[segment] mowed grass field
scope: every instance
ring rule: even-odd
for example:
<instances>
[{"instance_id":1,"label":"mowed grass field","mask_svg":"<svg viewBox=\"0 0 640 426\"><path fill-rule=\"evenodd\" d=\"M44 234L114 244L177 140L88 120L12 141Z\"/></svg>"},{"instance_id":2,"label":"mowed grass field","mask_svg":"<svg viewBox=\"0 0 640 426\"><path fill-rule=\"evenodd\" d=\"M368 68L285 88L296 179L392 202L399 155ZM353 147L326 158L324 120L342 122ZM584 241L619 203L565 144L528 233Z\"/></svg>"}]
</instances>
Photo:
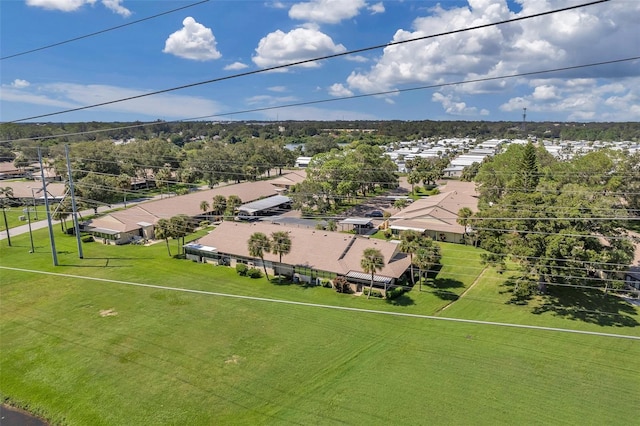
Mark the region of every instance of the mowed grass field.
<instances>
[{"instance_id":1,"label":"mowed grass field","mask_svg":"<svg viewBox=\"0 0 640 426\"><path fill-rule=\"evenodd\" d=\"M0 389L3 399L41 415L57 424L87 425L176 424L634 424L638 420L636 402L640 396L640 377L637 373L640 340L385 315L377 313L288 304L130 285L126 282L363 309L531 324L640 336L638 308L619 306L617 320L603 323L605 316L578 317L580 310L571 312L536 301L526 306L509 305L502 277L490 269L483 270L476 251L466 246L443 245L444 265L435 288L415 289L396 303L338 294L326 288L285 285L239 277L230 269L169 258L163 242L149 247L84 244L85 260L76 258L75 239L56 234L60 266L53 268L45 230L36 232L36 253L29 255L28 235L12 238L13 248L0 241L0 266L77 276L60 276L0 268ZM451 293L460 294L475 282L473 289L449 306Z\"/></svg>"}]
</instances>

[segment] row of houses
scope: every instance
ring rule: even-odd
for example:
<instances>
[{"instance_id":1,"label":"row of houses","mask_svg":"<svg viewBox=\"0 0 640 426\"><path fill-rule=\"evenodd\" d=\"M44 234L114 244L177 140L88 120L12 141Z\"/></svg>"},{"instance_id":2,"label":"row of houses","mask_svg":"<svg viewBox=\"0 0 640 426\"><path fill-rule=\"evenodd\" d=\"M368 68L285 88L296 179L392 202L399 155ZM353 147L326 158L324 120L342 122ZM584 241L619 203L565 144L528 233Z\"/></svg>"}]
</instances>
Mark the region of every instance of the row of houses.
<instances>
[{"instance_id":1,"label":"row of houses","mask_svg":"<svg viewBox=\"0 0 640 426\"><path fill-rule=\"evenodd\" d=\"M374 282L376 286L394 285L405 273L410 265L410 259L406 254L399 252L399 243L375 239L370 239L355 235L301 227L287 227L271 223L255 222L223 222L207 235L185 246L185 252L188 258L195 261L221 265L234 266L239 263L258 268L265 268L271 273L292 277L297 281L317 284L322 280L331 280L337 276L345 276L352 285L353 291L360 291L362 286L370 283L371 275L362 270L360 263L364 250L368 248L377 248L382 254L385 261L381 270L374 275ZM249 254L247 242L253 233L260 232L269 235L279 231L287 232L292 243L290 253L283 256L282 263L278 255L271 253L265 253L264 260L254 258Z\"/></svg>"},{"instance_id":2,"label":"row of houses","mask_svg":"<svg viewBox=\"0 0 640 426\"><path fill-rule=\"evenodd\" d=\"M244 218L259 216L262 212L287 206L289 198L280 194L294 184L303 181L305 176L303 172L292 172L268 181L246 182L238 184L227 185L207 190L194 192L177 197L162 199L140 204L93 219L83 224L83 231L91 234L102 242L110 244L126 244L136 240L143 239L150 240L155 238L154 227L160 219L167 219L180 214L186 215L197 221L212 217L214 212L211 207L207 210L202 210L202 202L206 201L210 206L214 197L219 195L227 198L232 195L240 198L245 204L240 207Z\"/></svg>"}]
</instances>

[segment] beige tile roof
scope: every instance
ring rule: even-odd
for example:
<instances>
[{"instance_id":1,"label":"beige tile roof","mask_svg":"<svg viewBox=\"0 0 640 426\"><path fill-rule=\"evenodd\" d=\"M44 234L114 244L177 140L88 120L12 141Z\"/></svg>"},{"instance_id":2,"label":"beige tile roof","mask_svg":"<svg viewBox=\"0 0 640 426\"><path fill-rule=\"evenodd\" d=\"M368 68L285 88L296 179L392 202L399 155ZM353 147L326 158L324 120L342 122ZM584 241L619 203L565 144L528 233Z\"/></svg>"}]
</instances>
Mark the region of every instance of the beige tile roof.
<instances>
[{"instance_id":1,"label":"beige tile roof","mask_svg":"<svg viewBox=\"0 0 640 426\"><path fill-rule=\"evenodd\" d=\"M17 198L31 198L34 196L39 199L43 197L41 181L0 181L0 186L5 187L11 187L13 190L13 196ZM65 191L65 183L51 182L47 184L48 196L60 197L64 195Z\"/></svg>"},{"instance_id":2,"label":"beige tile roof","mask_svg":"<svg viewBox=\"0 0 640 426\"><path fill-rule=\"evenodd\" d=\"M261 232L269 236L274 232L281 231L287 231L292 241L292 248L290 253L283 256L283 263L342 274L352 271L364 272L360 266L360 262L364 249L372 247L380 250L385 259L386 266L375 275L397 278L404 273L409 266L410 260L406 255L398 252L398 247L396 243L373 239L368 239L348 234L304 228L291 228L283 226L259 222L249 224L236 222L224 222L209 234L199 239L198 243L206 246L215 247L219 252L249 257L247 243L251 235L256 232ZM272 253L267 253L264 260L279 261L279 257Z\"/></svg>"},{"instance_id":3,"label":"beige tile roof","mask_svg":"<svg viewBox=\"0 0 640 426\"><path fill-rule=\"evenodd\" d=\"M442 189L440 194L417 200L391 217L390 222L391 227L430 230L440 232L450 232L458 234L464 233L464 228L457 223L457 213L461 208L468 207L474 212L478 210L478 195L473 182L449 181Z\"/></svg>"},{"instance_id":4,"label":"beige tile roof","mask_svg":"<svg viewBox=\"0 0 640 426\"><path fill-rule=\"evenodd\" d=\"M183 214L194 217L203 214L200 205L202 201L207 201L210 205L215 195L222 195L226 197L233 195L239 196L243 203L278 194L277 188L269 181L258 181L256 182L247 182L217 187L209 190L199 191L180 196L176 196L144 203L91 220L88 226L123 232L129 232L139 228L138 222L146 222L154 224L161 218L168 219L179 214Z\"/></svg>"},{"instance_id":5,"label":"beige tile roof","mask_svg":"<svg viewBox=\"0 0 640 426\"><path fill-rule=\"evenodd\" d=\"M282 175L270 181L272 183L275 185L285 187L289 187L298 183L301 183L306 177L306 171L302 170L295 170Z\"/></svg>"},{"instance_id":6,"label":"beige tile roof","mask_svg":"<svg viewBox=\"0 0 640 426\"><path fill-rule=\"evenodd\" d=\"M91 220L89 224L92 227L111 230L121 232L131 232L141 228L141 227L138 223L143 222L154 223L161 218L151 213L141 206L134 206L124 210L114 212L108 215L102 216Z\"/></svg>"}]
</instances>

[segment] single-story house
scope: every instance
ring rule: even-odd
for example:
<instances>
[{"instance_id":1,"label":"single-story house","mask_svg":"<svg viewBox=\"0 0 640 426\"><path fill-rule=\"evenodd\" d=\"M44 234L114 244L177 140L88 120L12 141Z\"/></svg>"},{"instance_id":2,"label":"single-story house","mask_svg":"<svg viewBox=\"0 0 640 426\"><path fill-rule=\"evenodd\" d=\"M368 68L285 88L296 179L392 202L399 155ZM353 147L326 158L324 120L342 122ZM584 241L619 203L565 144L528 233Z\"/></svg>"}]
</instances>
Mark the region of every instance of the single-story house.
<instances>
[{"instance_id":1,"label":"single-story house","mask_svg":"<svg viewBox=\"0 0 640 426\"><path fill-rule=\"evenodd\" d=\"M461 243L466 232L466 228L457 223L458 211L466 206L476 213L478 204L479 195L475 188L475 182L452 181L447 182L445 186L440 188L441 193L433 196L425 197L415 201L410 205L397 213L390 218L390 228L395 235L405 230L416 230L438 241Z\"/></svg>"},{"instance_id":2,"label":"single-story house","mask_svg":"<svg viewBox=\"0 0 640 426\"><path fill-rule=\"evenodd\" d=\"M283 255L281 264L278 255L272 253L264 253L264 266L274 274L282 274L304 282L317 282L324 279L329 280L339 276L344 276L352 283L356 291L370 283L371 275L363 271L360 263L364 250L368 248L378 248L385 259L384 267L374 275L374 286L394 285L405 273L410 265L410 257L400 252L398 243L366 238L349 234L304 228L293 228L261 222L246 223L242 222L223 222L207 235L190 244L185 245L185 252L188 258L196 261L231 266L241 263L258 268L263 268L262 261L251 256L248 249L248 241L253 233L260 232L270 236L273 232L284 231L288 233L292 243L290 253Z\"/></svg>"},{"instance_id":3,"label":"single-story house","mask_svg":"<svg viewBox=\"0 0 640 426\"><path fill-rule=\"evenodd\" d=\"M30 177L32 170L28 170L24 168L18 168L14 166L13 162L9 161L0 162L0 180L10 179L14 179Z\"/></svg>"},{"instance_id":4,"label":"single-story house","mask_svg":"<svg viewBox=\"0 0 640 426\"><path fill-rule=\"evenodd\" d=\"M3 183L2 187L10 187L13 192L13 198L20 199L25 205L36 204L44 204L44 195L42 181L13 181ZM48 182L46 186L47 190L47 196L49 201L58 201L62 199L66 191L65 183L55 182Z\"/></svg>"},{"instance_id":5,"label":"single-story house","mask_svg":"<svg viewBox=\"0 0 640 426\"><path fill-rule=\"evenodd\" d=\"M126 244L139 238L148 239L154 239L154 225L161 219L168 219L181 213L197 220L211 217L212 211L204 212L201 208L202 201L207 201L211 206L214 196L221 195L227 198L233 194L245 202L273 196L278 194L278 188L268 181L247 182L222 186L207 190L194 192L184 195L155 200L140 204L93 219L83 224L83 231L98 237L101 241L119 244Z\"/></svg>"},{"instance_id":6,"label":"single-story house","mask_svg":"<svg viewBox=\"0 0 640 426\"><path fill-rule=\"evenodd\" d=\"M282 191L287 191L293 186L304 181L306 178L306 170L294 170L286 173L274 179L270 180L272 184L282 189Z\"/></svg>"}]
</instances>

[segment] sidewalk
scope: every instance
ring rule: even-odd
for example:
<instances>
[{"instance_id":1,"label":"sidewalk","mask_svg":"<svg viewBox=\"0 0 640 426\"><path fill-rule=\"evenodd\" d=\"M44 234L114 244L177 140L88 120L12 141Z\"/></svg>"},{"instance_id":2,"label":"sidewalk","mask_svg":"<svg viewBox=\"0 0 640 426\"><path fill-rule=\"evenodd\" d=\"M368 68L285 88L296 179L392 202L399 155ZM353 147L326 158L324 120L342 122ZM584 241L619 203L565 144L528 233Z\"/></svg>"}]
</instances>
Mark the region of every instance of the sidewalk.
<instances>
[{"instance_id":1,"label":"sidewalk","mask_svg":"<svg viewBox=\"0 0 640 426\"><path fill-rule=\"evenodd\" d=\"M28 233L29 231L29 224L25 224L9 229L9 234L11 237ZM115 203L108 206L102 206L98 207L98 213L101 214L125 207L125 203L121 202L119 203ZM127 201L126 206L127 208L131 206L154 200L158 200L161 199L161 194L153 197L135 200L131 201ZM48 222L45 218L44 220L32 221L31 226L32 231L47 228ZM93 208L79 211L79 221L81 217L86 217L95 215L95 210ZM5 230L0 232L0 241L7 239L7 232ZM52 217L52 223L54 226L59 225L59 221L55 221ZM46 218L44 211L39 215ZM163 197L166 198L166 193ZM67 220L72 218L70 216Z\"/></svg>"}]
</instances>

